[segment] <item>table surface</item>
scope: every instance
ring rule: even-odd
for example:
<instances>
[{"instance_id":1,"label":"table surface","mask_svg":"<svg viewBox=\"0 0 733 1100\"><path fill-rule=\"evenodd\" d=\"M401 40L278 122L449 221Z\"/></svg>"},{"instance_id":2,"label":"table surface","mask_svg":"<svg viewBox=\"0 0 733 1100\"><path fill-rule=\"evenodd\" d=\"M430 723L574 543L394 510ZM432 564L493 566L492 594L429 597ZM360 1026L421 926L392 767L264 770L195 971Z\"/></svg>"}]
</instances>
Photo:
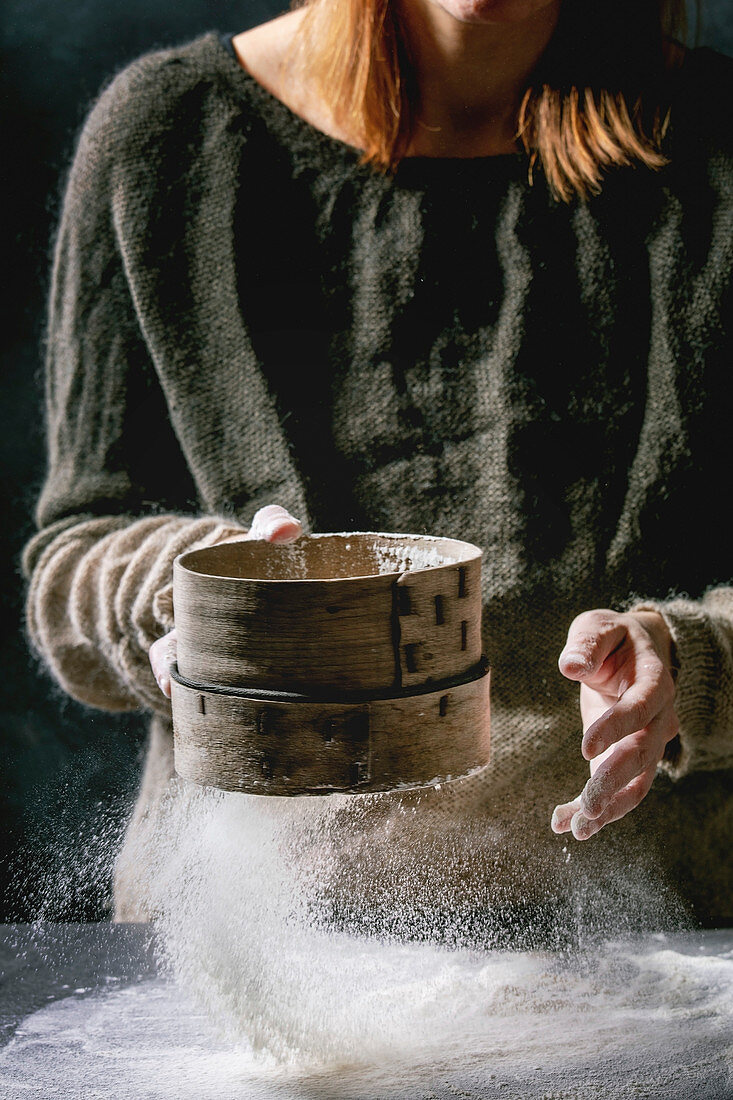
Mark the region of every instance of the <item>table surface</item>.
<instances>
[{"instance_id":1,"label":"table surface","mask_svg":"<svg viewBox=\"0 0 733 1100\"><path fill-rule=\"evenodd\" d=\"M462 1045L460 1021L452 1019L450 993L436 1011L444 1011L445 1039L428 1047L392 1049L369 1064L345 1061L317 1066L292 1060L284 1065L255 1055L242 1037L223 1036L207 1013L158 967L152 927L143 925L47 924L0 926L0 1096L6 1098L150 1100L227 1100L231 1097L259 1100L377 1100L384 1097L417 1100L622 1100L731 1100L733 1096L733 929L655 936L594 949L593 959L520 952L455 953L445 958L481 995L491 973L493 1006L478 1042L469 1021ZM536 990L536 1002L529 1007L515 996L519 986ZM604 1006L598 992L607 989L613 1011ZM418 992L405 991L405 1011ZM583 1001L580 1013L569 1009L576 999ZM384 1010L395 1011L393 997Z\"/></svg>"}]
</instances>

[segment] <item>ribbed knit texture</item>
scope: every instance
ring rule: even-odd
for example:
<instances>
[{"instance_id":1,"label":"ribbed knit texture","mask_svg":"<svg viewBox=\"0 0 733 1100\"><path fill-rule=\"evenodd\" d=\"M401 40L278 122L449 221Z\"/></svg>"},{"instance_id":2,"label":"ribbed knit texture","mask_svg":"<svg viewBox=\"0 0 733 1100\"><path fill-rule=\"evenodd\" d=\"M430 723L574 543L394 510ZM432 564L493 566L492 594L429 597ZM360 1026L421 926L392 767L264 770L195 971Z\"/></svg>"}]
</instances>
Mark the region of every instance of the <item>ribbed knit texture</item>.
<instances>
[{"instance_id":1,"label":"ribbed knit texture","mask_svg":"<svg viewBox=\"0 0 733 1100\"><path fill-rule=\"evenodd\" d=\"M70 176L56 250L48 339L49 472L38 507L39 533L27 549L30 636L65 690L87 703L109 709L143 706L168 714L148 667L147 647L166 628L165 593L176 553L232 534L264 503L282 503L313 529L415 531L467 539L484 547L485 648L492 663L492 764L480 778L424 796L420 804L451 815L474 815L496 831L498 847L521 840L541 891L565 841L548 833L552 805L578 793L584 781L576 687L562 679L555 665L572 618L590 607L654 606L667 617L679 652L680 747L667 767L676 778L704 768L714 805L706 818L704 789L661 781L642 808L592 841L595 856L661 835L671 871L682 836L698 853L693 872L686 863L684 889L719 916L733 914L730 872L705 855L711 841L731 845L731 803L720 804L720 771L733 763L733 596L730 551L715 526L725 506L731 408L731 273L733 269L733 63L709 51L693 51L676 80L667 170L616 172L591 203L556 204L540 181L530 188L524 157L404 161L394 178L361 167L354 150L315 131L244 73L214 34L183 47L145 57L121 73L99 99L84 128Z\"/></svg>"}]
</instances>

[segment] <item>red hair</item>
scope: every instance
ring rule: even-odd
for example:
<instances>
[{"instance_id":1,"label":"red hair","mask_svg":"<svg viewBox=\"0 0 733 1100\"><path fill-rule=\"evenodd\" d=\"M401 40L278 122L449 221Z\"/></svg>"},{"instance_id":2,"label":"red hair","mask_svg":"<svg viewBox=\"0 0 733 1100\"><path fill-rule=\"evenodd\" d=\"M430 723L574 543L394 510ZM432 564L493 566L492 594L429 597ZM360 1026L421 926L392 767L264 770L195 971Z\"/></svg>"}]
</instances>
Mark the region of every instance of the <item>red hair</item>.
<instances>
[{"instance_id":1,"label":"red hair","mask_svg":"<svg viewBox=\"0 0 733 1100\"><path fill-rule=\"evenodd\" d=\"M607 169L634 164L657 170L667 162L660 148L669 117L665 104L665 73L676 53L668 44L685 30L685 0L614 0L614 4L595 4L585 0L563 0L558 28L522 99L517 122L517 139L529 155L530 175L541 169L555 198L566 201L598 192ZM393 170L405 154L415 122L416 89L407 40L401 29L396 0L296 0L296 5L305 9L299 33L299 64L305 67L323 103L330 104L334 121L363 151L363 161L383 170Z\"/></svg>"}]
</instances>

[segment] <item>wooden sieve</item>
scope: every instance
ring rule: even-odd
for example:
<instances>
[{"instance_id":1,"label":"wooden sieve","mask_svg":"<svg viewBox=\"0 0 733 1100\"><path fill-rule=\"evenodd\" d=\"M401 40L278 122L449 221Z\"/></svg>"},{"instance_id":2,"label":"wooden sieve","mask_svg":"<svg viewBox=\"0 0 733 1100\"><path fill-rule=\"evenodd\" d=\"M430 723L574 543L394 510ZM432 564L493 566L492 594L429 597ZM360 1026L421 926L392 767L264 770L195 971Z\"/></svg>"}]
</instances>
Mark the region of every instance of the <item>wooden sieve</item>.
<instances>
[{"instance_id":1,"label":"wooden sieve","mask_svg":"<svg viewBox=\"0 0 733 1100\"><path fill-rule=\"evenodd\" d=\"M481 644L481 551L469 543L427 536L355 533L306 536L285 547L256 540L227 543L182 554L174 563L174 609L178 646L177 666L172 673L172 696L176 770L182 777L227 790L280 795L381 791L417 787L460 777L487 764L489 753L489 675Z\"/></svg>"}]
</instances>

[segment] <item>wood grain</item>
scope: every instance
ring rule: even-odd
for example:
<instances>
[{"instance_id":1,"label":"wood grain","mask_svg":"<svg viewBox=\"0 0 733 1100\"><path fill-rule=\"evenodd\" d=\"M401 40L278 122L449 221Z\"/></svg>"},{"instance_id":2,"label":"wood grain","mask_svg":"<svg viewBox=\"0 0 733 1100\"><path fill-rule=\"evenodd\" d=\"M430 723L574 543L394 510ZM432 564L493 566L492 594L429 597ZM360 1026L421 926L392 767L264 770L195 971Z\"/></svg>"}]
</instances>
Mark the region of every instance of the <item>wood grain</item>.
<instances>
[{"instance_id":1,"label":"wood grain","mask_svg":"<svg viewBox=\"0 0 733 1100\"><path fill-rule=\"evenodd\" d=\"M301 702L291 703L201 691L172 680L176 770L181 777L227 790L270 795L300 795L342 792L363 793L422 786L455 778L488 764L490 736L489 703L489 672L478 679L451 689L395 699L381 699L359 704Z\"/></svg>"},{"instance_id":2,"label":"wood grain","mask_svg":"<svg viewBox=\"0 0 733 1100\"><path fill-rule=\"evenodd\" d=\"M488 676L445 690L440 683L472 675L481 658L481 551L468 543L422 536L365 533L304 537L288 548L256 540L225 544L183 554L174 564L174 611L178 642L178 664L172 697L177 771L183 776L227 789L282 794L346 790L385 790L463 774L488 761ZM304 694L309 701L277 701L236 696L237 689ZM367 704L349 699L357 693L371 693Z\"/></svg>"},{"instance_id":3,"label":"wood grain","mask_svg":"<svg viewBox=\"0 0 733 1100\"><path fill-rule=\"evenodd\" d=\"M235 687L256 687L292 691L375 689L429 682L461 673L476 663L480 655L480 550L464 542L416 536L369 534L305 537L289 548L256 541L224 544L184 554L174 564L174 604L179 670L186 679ZM443 558L444 565L407 571L398 566L427 551ZM395 582L409 596L410 610L403 614L395 603ZM445 626L436 626L435 596L443 594ZM386 558L394 557L395 572L378 574ZM467 643L463 646L460 623L467 622ZM466 595L459 598L462 577Z\"/></svg>"}]
</instances>

